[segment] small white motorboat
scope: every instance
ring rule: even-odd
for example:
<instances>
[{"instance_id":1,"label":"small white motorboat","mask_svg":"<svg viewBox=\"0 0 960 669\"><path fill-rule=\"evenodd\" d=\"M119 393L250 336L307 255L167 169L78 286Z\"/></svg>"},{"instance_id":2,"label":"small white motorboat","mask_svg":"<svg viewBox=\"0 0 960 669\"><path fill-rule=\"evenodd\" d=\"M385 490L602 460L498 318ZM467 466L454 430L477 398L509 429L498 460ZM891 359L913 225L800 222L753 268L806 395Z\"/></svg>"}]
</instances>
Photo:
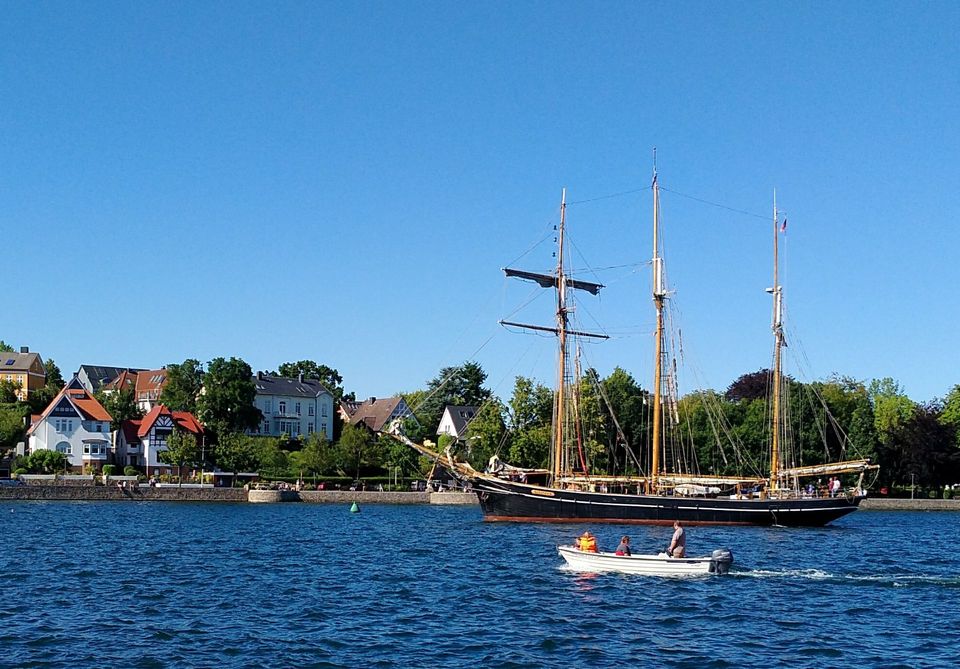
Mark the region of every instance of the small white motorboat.
<instances>
[{"instance_id":1,"label":"small white motorboat","mask_svg":"<svg viewBox=\"0 0 960 669\"><path fill-rule=\"evenodd\" d=\"M675 558L668 556L665 552L654 555L635 555L627 556L604 552L585 552L571 546L558 546L558 552L574 570L586 572L616 572L636 574L667 576L683 576L688 575L727 574L733 561L733 553L725 548L714 550L710 556Z\"/></svg>"}]
</instances>

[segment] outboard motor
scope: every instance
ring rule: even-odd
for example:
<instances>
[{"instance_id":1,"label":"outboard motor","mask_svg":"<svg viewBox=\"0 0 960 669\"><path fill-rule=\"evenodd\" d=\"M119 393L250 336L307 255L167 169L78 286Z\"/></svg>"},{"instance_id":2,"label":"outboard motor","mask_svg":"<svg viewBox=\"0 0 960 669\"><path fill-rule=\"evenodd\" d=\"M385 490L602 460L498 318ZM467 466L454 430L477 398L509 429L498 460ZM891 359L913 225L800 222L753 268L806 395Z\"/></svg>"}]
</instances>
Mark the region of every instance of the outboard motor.
<instances>
[{"instance_id":1,"label":"outboard motor","mask_svg":"<svg viewBox=\"0 0 960 669\"><path fill-rule=\"evenodd\" d=\"M731 550L727 548L721 548L713 551L711 556L710 573L721 575L728 573L733 562L733 555Z\"/></svg>"}]
</instances>

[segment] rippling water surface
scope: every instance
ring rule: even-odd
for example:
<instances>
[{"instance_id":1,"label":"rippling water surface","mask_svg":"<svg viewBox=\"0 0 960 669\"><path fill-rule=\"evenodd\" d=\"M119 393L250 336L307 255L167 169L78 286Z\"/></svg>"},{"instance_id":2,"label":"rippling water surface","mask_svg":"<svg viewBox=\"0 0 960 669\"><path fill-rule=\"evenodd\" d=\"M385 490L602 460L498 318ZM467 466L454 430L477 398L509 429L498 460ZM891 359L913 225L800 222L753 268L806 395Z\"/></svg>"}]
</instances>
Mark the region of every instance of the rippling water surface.
<instances>
[{"instance_id":1,"label":"rippling water surface","mask_svg":"<svg viewBox=\"0 0 960 669\"><path fill-rule=\"evenodd\" d=\"M952 514L859 512L823 529L751 528L693 528L688 531L688 553L697 555L725 545L735 551L735 571L728 577L675 579L618 575L581 575L564 568L554 546L570 542L586 525L485 524L475 507L367 506L357 515L341 505L11 502L0 504L3 543L0 552L0 666L59 667L100 666L164 667L267 666L286 667L445 667L626 666L719 667L956 667L960 661L960 518ZM670 528L600 526L591 528L609 550L623 533L631 534L636 552L652 552L668 543Z\"/></svg>"}]
</instances>

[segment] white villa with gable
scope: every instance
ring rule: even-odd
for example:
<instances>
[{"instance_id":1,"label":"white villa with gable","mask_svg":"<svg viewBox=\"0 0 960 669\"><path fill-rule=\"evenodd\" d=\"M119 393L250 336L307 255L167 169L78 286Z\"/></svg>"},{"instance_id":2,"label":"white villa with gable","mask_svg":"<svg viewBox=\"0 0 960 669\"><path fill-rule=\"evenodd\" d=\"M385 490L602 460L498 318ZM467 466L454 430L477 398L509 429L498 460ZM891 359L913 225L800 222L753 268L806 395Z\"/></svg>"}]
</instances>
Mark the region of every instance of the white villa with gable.
<instances>
[{"instance_id":1,"label":"white villa with gable","mask_svg":"<svg viewBox=\"0 0 960 669\"><path fill-rule=\"evenodd\" d=\"M111 443L111 416L97 400L74 377L39 416L35 416L27 433L30 453L40 450L54 450L65 454L72 469L80 471L87 465L98 469L108 462Z\"/></svg>"}]
</instances>

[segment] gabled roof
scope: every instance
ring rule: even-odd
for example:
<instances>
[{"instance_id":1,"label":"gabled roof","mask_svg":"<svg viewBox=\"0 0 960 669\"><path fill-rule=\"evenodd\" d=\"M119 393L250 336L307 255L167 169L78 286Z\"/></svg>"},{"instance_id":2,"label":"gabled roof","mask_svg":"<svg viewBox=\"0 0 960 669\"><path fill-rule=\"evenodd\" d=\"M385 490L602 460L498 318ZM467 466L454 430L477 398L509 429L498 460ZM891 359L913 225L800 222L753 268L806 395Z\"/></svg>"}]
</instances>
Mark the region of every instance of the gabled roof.
<instances>
[{"instance_id":1,"label":"gabled roof","mask_svg":"<svg viewBox=\"0 0 960 669\"><path fill-rule=\"evenodd\" d=\"M57 405L65 398L84 420L111 421L112 417L100 403L80 384L75 376L53 399L36 421L32 423L27 432L28 435L32 433L38 425L46 419Z\"/></svg>"},{"instance_id":2,"label":"gabled roof","mask_svg":"<svg viewBox=\"0 0 960 669\"><path fill-rule=\"evenodd\" d=\"M149 434L157 420L162 416L170 416L176 426L184 431L197 435L203 434L204 430L201 424L190 412L172 411L163 405L157 405L145 416L139 422L139 426L137 432L137 437L142 438Z\"/></svg>"},{"instance_id":3,"label":"gabled roof","mask_svg":"<svg viewBox=\"0 0 960 669\"><path fill-rule=\"evenodd\" d=\"M341 402L341 406L349 417L349 422L354 425L364 424L375 432L380 432L400 403L405 401L401 396L386 398L371 398L362 402L351 401L347 402Z\"/></svg>"},{"instance_id":4,"label":"gabled roof","mask_svg":"<svg viewBox=\"0 0 960 669\"><path fill-rule=\"evenodd\" d=\"M42 367L42 362L38 353L34 352L19 353L11 352L0 352L0 373L7 372L28 372L35 362L39 361Z\"/></svg>"},{"instance_id":5,"label":"gabled roof","mask_svg":"<svg viewBox=\"0 0 960 669\"><path fill-rule=\"evenodd\" d=\"M167 373L165 368L154 370L144 370L139 372L136 376L136 392L139 398L143 394L151 394L158 396L167 379Z\"/></svg>"},{"instance_id":6,"label":"gabled roof","mask_svg":"<svg viewBox=\"0 0 960 669\"><path fill-rule=\"evenodd\" d=\"M125 369L117 377L102 386L106 390L129 390L133 391L136 388L138 373Z\"/></svg>"},{"instance_id":7,"label":"gabled roof","mask_svg":"<svg viewBox=\"0 0 960 669\"><path fill-rule=\"evenodd\" d=\"M294 397L315 398L323 394L332 395L318 380L274 376L259 373L251 378L256 386L256 391L258 395L290 396Z\"/></svg>"},{"instance_id":8,"label":"gabled roof","mask_svg":"<svg viewBox=\"0 0 960 669\"><path fill-rule=\"evenodd\" d=\"M476 406L461 406L447 405L444 410L444 417L449 415L454 431L458 436L463 434L467 425L474 417L480 408ZM443 422L443 417L440 421Z\"/></svg>"}]
</instances>

